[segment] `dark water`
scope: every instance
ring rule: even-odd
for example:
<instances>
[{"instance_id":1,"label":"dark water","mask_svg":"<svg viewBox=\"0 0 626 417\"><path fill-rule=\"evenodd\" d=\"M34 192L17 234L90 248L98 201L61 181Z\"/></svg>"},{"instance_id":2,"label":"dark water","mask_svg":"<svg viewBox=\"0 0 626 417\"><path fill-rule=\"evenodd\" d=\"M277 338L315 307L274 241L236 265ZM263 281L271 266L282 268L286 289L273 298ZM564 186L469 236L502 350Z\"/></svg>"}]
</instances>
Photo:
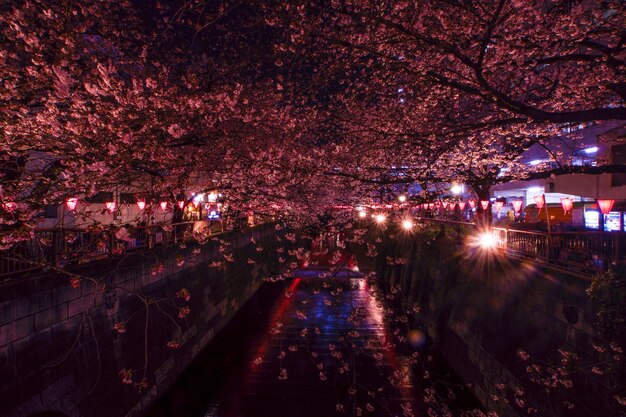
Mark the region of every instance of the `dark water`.
<instances>
[{"instance_id":1,"label":"dark water","mask_svg":"<svg viewBox=\"0 0 626 417\"><path fill-rule=\"evenodd\" d=\"M261 417L311 417L336 415L397 416L424 415L430 405L424 403L425 388L432 386L433 374L443 379L434 384L442 395L448 394L448 388L456 386L445 367L427 353L419 351L424 341L420 333L411 332L398 320L389 318L382 301L374 297L372 289L365 278L339 278L327 279L301 276L281 283L267 284L246 304L229 324L198 357L170 390L147 415L151 417ZM401 339L406 335L412 335L407 342Z\"/></svg>"}]
</instances>

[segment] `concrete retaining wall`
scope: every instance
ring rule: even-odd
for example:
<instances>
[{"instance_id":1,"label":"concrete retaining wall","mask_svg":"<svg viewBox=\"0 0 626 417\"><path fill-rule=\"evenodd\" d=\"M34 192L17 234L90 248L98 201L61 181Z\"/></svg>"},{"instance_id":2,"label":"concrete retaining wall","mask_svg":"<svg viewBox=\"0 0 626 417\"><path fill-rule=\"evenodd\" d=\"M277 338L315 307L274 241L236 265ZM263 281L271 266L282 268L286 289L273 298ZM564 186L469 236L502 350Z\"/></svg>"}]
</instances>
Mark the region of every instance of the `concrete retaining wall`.
<instances>
[{"instance_id":1,"label":"concrete retaining wall","mask_svg":"<svg viewBox=\"0 0 626 417\"><path fill-rule=\"evenodd\" d=\"M190 244L186 247L162 248L113 260L109 259L74 267L74 273L98 278L105 286L82 279L78 288L72 288L68 275L49 272L0 284L0 415L10 417L26 417L42 412L58 411L59 415L92 417L139 416L174 380L194 357L229 320L257 289L265 278L280 268L276 256L276 231L271 223L244 232L238 231L219 237L230 243L234 259L226 269L210 267L211 261L224 259L218 242L213 240L205 245ZM123 369L133 370L133 384L123 384L118 373ZM184 318L178 318L179 309L171 303L190 306L190 314ZM182 287L188 289L191 296L189 303L175 297ZM134 384L142 380L144 363L147 363L146 377L147 387L141 389ZM117 322L126 322L126 333L119 333L113 329ZM177 340L181 346L175 350L166 346L169 340ZM262 252L257 251L251 237L264 248ZM146 331L146 302L149 306ZM248 259L256 259L256 264L247 263Z\"/></svg>"},{"instance_id":2,"label":"concrete retaining wall","mask_svg":"<svg viewBox=\"0 0 626 417\"><path fill-rule=\"evenodd\" d=\"M574 386L571 390L554 389L546 396L545 388L529 383L526 367L536 359L546 368L550 363L558 365L560 360L558 349L562 348L576 353L590 363L603 360L592 347L594 311L586 291L592 278L529 261L484 252L466 245L463 234L453 228L429 228L409 237L399 232L392 240L384 233L375 267L379 276L389 285L400 285L405 303L409 306L418 303L422 311L414 316L414 325L425 330L430 337L434 348L440 351L485 406L503 416L528 415L528 407L552 407L551 414L572 416L619 415L617 403L604 385L602 377L596 377L587 370L573 374ZM517 355L519 348L529 353L532 359L525 363ZM515 387L524 387L524 396L515 396ZM577 405L571 410L564 405L567 399ZM519 406L515 399L524 399L524 407Z\"/></svg>"}]
</instances>

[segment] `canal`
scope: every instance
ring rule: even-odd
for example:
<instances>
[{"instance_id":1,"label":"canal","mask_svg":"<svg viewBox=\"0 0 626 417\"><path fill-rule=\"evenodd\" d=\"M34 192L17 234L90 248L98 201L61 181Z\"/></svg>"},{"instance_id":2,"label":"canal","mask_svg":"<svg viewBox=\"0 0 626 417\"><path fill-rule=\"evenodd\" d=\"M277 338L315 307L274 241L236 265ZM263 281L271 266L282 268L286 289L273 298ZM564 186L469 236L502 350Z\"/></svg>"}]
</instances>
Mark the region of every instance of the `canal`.
<instances>
[{"instance_id":1,"label":"canal","mask_svg":"<svg viewBox=\"0 0 626 417\"><path fill-rule=\"evenodd\" d=\"M474 407L475 403L463 385L459 383L436 353L428 350L426 336L417 329L410 329L404 311L393 302L393 295L383 295L377 288L375 280L360 273L343 270L332 275L320 267L298 271L294 277L278 282L265 284L214 339L171 388L148 413L147 417L322 417L334 415L369 416L414 416L457 411Z\"/></svg>"}]
</instances>

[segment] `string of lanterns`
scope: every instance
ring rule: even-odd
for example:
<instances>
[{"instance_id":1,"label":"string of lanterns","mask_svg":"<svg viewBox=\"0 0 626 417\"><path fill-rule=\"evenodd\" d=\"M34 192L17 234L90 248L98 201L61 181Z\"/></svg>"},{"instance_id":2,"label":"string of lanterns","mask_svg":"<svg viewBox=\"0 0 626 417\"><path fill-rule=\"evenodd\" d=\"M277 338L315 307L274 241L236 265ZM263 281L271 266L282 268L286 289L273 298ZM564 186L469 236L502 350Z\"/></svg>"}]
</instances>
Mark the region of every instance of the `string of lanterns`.
<instances>
[{"instance_id":1,"label":"string of lanterns","mask_svg":"<svg viewBox=\"0 0 626 417\"><path fill-rule=\"evenodd\" d=\"M504 201L496 201L492 204L489 200L478 200L471 199L467 201L445 201L425 202L417 205L418 210L433 210L454 211L458 205L459 211L464 211L468 207L472 209L476 208L478 202L483 211L487 211L491 204L497 213L501 211L505 203ZM616 200L608 199L598 199L596 202L602 214L608 214L612 209ZM574 200L568 197L560 198L561 206L565 214L569 213L573 210ZM511 201L515 217L520 216L523 206L523 198L516 198ZM537 209L540 210L545 206L545 199L543 195L538 195L533 198ZM364 215L359 216L364 218Z\"/></svg>"},{"instance_id":2,"label":"string of lanterns","mask_svg":"<svg viewBox=\"0 0 626 417\"><path fill-rule=\"evenodd\" d=\"M78 199L74 197L66 199L65 204L66 208L71 211L75 211L77 207L78 203ZM118 207L116 201L108 201L104 203L107 210L112 214L116 209ZM146 208L147 203L143 200L137 200L136 204L139 210L142 211ZM168 207L168 201L162 201L158 203L162 211L167 211ZM185 201L178 201L177 206L182 210L185 205ZM199 202L194 200L193 205L198 208Z\"/></svg>"}]
</instances>

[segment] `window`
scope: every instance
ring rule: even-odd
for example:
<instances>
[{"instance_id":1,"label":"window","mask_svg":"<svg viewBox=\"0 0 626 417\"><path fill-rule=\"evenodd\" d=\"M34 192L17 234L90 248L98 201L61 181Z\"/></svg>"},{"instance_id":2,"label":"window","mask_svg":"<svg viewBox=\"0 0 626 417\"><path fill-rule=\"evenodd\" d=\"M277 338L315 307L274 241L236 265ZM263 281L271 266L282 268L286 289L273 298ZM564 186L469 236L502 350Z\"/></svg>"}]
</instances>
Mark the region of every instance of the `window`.
<instances>
[{"instance_id":1,"label":"window","mask_svg":"<svg viewBox=\"0 0 626 417\"><path fill-rule=\"evenodd\" d=\"M95 195L91 197L86 198L86 201L90 203L101 203L103 204L108 201L114 201L112 192L100 192Z\"/></svg>"},{"instance_id":2,"label":"window","mask_svg":"<svg viewBox=\"0 0 626 417\"><path fill-rule=\"evenodd\" d=\"M622 145L616 145L612 147L611 164L622 164L626 165L626 144ZM611 179L611 186L621 186L626 185L626 174L612 174Z\"/></svg>"},{"instance_id":3,"label":"window","mask_svg":"<svg viewBox=\"0 0 626 417\"><path fill-rule=\"evenodd\" d=\"M120 205L121 204L135 204L136 202L136 198L134 194L130 193L120 193L119 198Z\"/></svg>"},{"instance_id":4,"label":"window","mask_svg":"<svg viewBox=\"0 0 626 417\"><path fill-rule=\"evenodd\" d=\"M58 216L58 206L56 205L46 205L44 208L44 217L47 218L57 218Z\"/></svg>"}]
</instances>

